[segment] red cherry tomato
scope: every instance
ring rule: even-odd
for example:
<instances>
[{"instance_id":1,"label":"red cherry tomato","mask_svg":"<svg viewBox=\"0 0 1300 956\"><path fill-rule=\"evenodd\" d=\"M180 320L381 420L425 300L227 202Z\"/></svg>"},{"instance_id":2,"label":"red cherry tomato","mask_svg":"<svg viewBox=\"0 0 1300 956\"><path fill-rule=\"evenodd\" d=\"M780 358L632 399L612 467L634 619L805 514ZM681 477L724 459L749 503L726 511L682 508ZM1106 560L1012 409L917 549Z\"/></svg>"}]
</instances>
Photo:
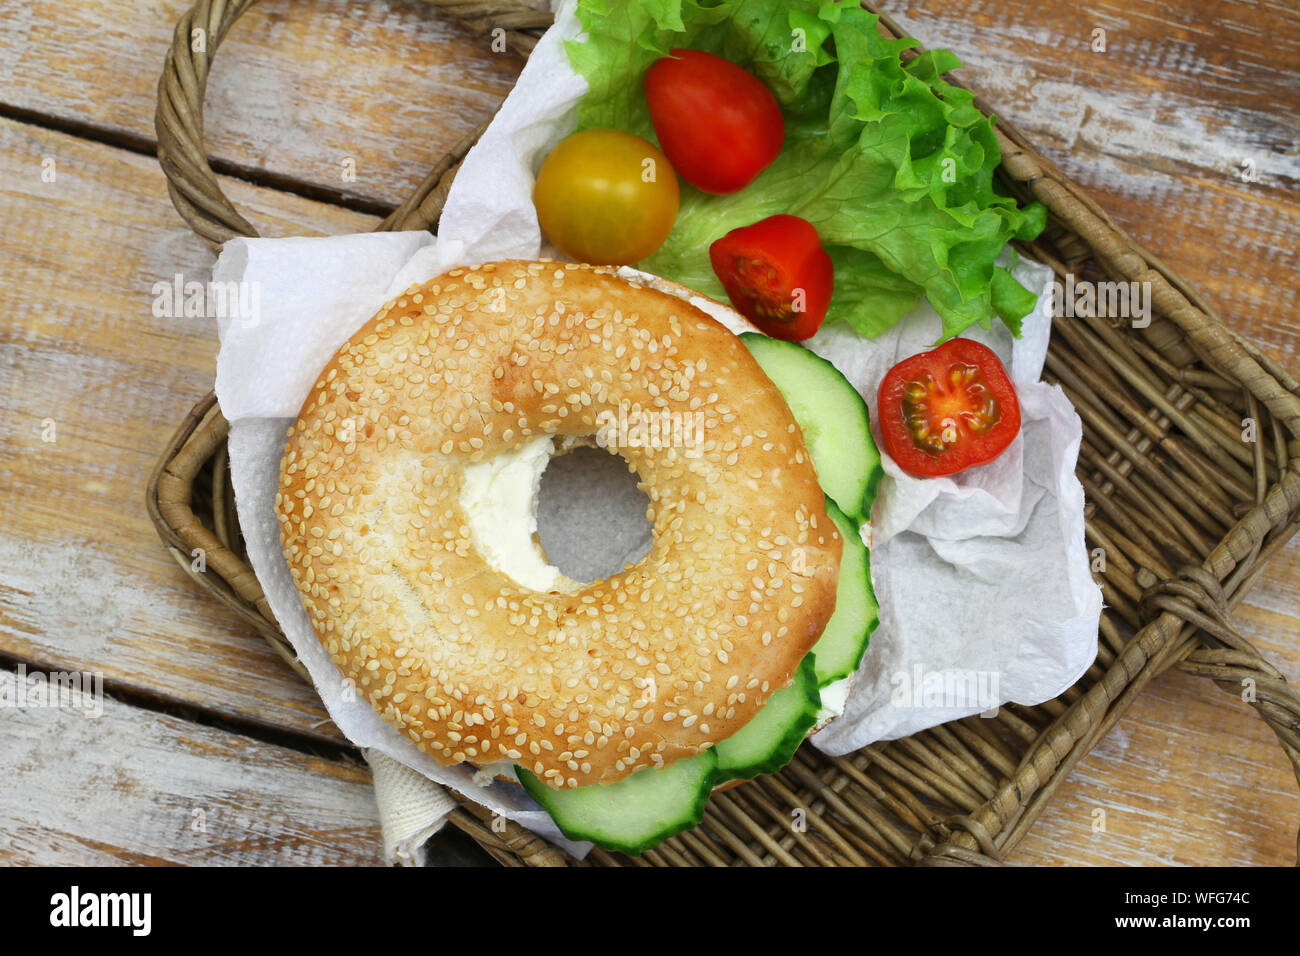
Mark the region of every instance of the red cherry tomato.
<instances>
[{"instance_id":1,"label":"red cherry tomato","mask_svg":"<svg viewBox=\"0 0 1300 956\"><path fill-rule=\"evenodd\" d=\"M709 252L712 266L736 309L769 336L799 342L812 336L821 325L829 305L833 287L833 266L830 258L822 247L816 230L808 221L792 215L776 215L749 226L733 230L711 244Z\"/></svg>"},{"instance_id":2,"label":"red cherry tomato","mask_svg":"<svg viewBox=\"0 0 1300 956\"><path fill-rule=\"evenodd\" d=\"M885 449L899 466L910 473L924 477L950 475L993 460L1005 450L1020 431L1021 415L1015 389L999 359L990 349L972 340L957 337L935 349L904 359L887 372L878 390L878 419Z\"/></svg>"},{"instance_id":3,"label":"red cherry tomato","mask_svg":"<svg viewBox=\"0 0 1300 956\"><path fill-rule=\"evenodd\" d=\"M688 182L707 193L731 194L745 187L779 155L784 139L784 121L777 101L760 80L736 64L712 53L676 48L652 65L645 78L645 91L653 125L662 148L674 168Z\"/></svg>"}]
</instances>

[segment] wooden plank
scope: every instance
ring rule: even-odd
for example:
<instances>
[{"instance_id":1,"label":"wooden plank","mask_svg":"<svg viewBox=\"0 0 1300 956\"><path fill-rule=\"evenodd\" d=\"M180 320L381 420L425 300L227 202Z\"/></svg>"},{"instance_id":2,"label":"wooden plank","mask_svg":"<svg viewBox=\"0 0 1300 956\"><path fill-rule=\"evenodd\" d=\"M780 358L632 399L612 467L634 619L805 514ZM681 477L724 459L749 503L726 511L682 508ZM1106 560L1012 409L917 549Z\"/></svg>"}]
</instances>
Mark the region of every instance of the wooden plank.
<instances>
[{"instance_id":1,"label":"wooden plank","mask_svg":"<svg viewBox=\"0 0 1300 956\"><path fill-rule=\"evenodd\" d=\"M382 846L369 768L346 760L326 760L104 698L98 717L93 697L63 706L0 706L0 762L5 768L5 797L0 802L0 863L52 865L190 864L219 865L381 865ZM0 701L18 700L19 675L5 669L0 672Z\"/></svg>"},{"instance_id":2,"label":"wooden plank","mask_svg":"<svg viewBox=\"0 0 1300 956\"><path fill-rule=\"evenodd\" d=\"M1245 636L1293 683L1300 683L1300 542L1294 540L1266 565L1252 589L1234 613L1234 621Z\"/></svg>"},{"instance_id":3,"label":"wooden plank","mask_svg":"<svg viewBox=\"0 0 1300 956\"><path fill-rule=\"evenodd\" d=\"M445 15L420 3L361 0L295 0L256 4L236 23L213 63L204 113L207 150L216 160L392 206L400 205L445 151L496 109L511 87L523 62L515 54L491 52L492 36L477 36ZM95 0L74 4L40 0L0 8L0 103L153 144L156 88L175 25L191 0L148 0L129 3ZM356 180L343 178L349 167Z\"/></svg>"},{"instance_id":4,"label":"wooden plank","mask_svg":"<svg viewBox=\"0 0 1300 956\"><path fill-rule=\"evenodd\" d=\"M1300 803L1295 776L1273 734L1248 705L1194 677L1173 670L1159 677L1061 786L1010 860L1041 865L1102 865L1295 866Z\"/></svg>"},{"instance_id":5,"label":"wooden plank","mask_svg":"<svg viewBox=\"0 0 1300 956\"><path fill-rule=\"evenodd\" d=\"M193 584L162 547L144 509L144 487L157 458L186 411L211 388L217 344L214 323L207 319L154 317L152 286L179 273L204 280L213 256L176 216L166 197L163 177L152 159L24 124L0 120L0 166L11 171L0 185L0 217L22 227L8 230L0 249L0 271L6 285L0 334L0 446L0 512L7 516L0 534L0 652L63 669L104 671L110 681L243 719L338 739L315 695L245 624ZM238 201L283 234L338 233L367 229L374 218L230 180L228 186ZM55 160L56 182L41 182L42 160ZM41 440L52 424L54 442Z\"/></svg>"}]
</instances>

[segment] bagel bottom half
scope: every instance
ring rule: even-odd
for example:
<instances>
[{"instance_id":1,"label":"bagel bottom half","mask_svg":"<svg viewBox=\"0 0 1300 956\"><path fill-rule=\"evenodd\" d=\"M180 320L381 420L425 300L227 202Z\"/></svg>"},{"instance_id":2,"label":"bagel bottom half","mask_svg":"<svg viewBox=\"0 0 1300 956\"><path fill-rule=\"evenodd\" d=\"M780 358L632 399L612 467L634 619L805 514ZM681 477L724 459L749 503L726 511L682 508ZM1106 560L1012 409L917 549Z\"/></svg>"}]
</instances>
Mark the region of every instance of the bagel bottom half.
<instances>
[{"instance_id":1,"label":"bagel bottom half","mask_svg":"<svg viewBox=\"0 0 1300 956\"><path fill-rule=\"evenodd\" d=\"M345 677L387 721L442 764L520 763L557 788L613 782L645 767L662 766L701 752L745 726L773 692L787 685L833 612L841 546L797 424L780 394L732 332L685 298L618 275L613 269L551 262L506 261L455 270L405 292L360 329L326 366L288 434L276 504L287 561L317 635ZM647 494L653 541L644 559L589 585L553 573L532 536L543 577L522 580L467 503L468 475L504 456L549 455L559 445L594 442L626 459ZM699 422L698 441L608 444L610 415L626 420L675 415Z\"/></svg>"}]
</instances>

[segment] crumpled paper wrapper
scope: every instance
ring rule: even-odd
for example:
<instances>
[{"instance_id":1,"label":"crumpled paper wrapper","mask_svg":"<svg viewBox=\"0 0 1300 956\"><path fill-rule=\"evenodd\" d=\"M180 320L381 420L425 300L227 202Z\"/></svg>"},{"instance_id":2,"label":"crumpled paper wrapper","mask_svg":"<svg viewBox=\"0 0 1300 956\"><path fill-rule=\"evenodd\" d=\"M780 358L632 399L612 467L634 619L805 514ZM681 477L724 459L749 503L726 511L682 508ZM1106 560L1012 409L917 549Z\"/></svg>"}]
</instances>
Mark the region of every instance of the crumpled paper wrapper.
<instances>
[{"instance_id":1,"label":"crumpled paper wrapper","mask_svg":"<svg viewBox=\"0 0 1300 956\"><path fill-rule=\"evenodd\" d=\"M889 460L873 514L872 569L882 618L841 717L813 738L816 745L834 755L1013 701L1031 706L1058 695L1078 678L1094 658L1101 597L1090 576L1083 532L1083 494L1073 472L1081 437L1081 423L1062 391L1039 381L1049 333L1050 271L1022 260L1014 270L1025 286L1044 290L1022 338L1014 342L1004 328L967 333L993 348L1006 363L1020 391L1023 433L995 463L954 478L920 480L903 473ZM558 6L556 26L542 38L497 117L466 158L449 195L436 238L425 233L372 234L323 238L231 240L214 268L214 281L257 283L258 315L221 317L216 391L230 428L230 461L238 511L253 568L286 635L307 668L334 722L351 741L457 791L582 855L588 846L567 841L520 788L499 782L481 785L467 767L442 767L387 724L345 683L312 631L281 550L274 500L285 435L325 363L356 329L405 289L460 264L548 255L530 200L534 171L550 148L572 130L586 83L570 69L562 42L579 34L570 1ZM809 345L838 366L872 405L880 377L899 359L929 347L939 334L939 318L924 304L881 339L866 341L841 326L824 329ZM626 483L604 473L591 480L609 482L609 510L586 516L594 522L622 522L621 539L634 551L645 546L617 499L626 498ZM562 547L576 554L589 547L592 524L552 520L551 535L571 530ZM402 832L424 832L407 820Z\"/></svg>"},{"instance_id":2,"label":"crumpled paper wrapper","mask_svg":"<svg viewBox=\"0 0 1300 956\"><path fill-rule=\"evenodd\" d=\"M1061 389L1039 381L1051 325L1051 272L1045 267L1021 261L1012 271L1027 288L1044 290L1018 341L998 322L992 330L972 329L963 334L990 347L1003 361L1016 386L1022 413L1022 433L997 460L957 476L927 479L912 477L883 455L885 473L872 514L872 574L881 617L843 715L812 739L829 754L844 754L877 740L901 737L956 718L990 712L1009 700L1030 706L1054 697L1074 683L1094 660L1102 596L1091 576L1084 536L1083 489L1074 474L1082 433L1081 421ZM867 400L878 444L876 391L890 366L931 346L940 330L940 317L925 303L882 338L866 343L845 327L824 328L807 344L834 363Z\"/></svg>"}]
</instances>

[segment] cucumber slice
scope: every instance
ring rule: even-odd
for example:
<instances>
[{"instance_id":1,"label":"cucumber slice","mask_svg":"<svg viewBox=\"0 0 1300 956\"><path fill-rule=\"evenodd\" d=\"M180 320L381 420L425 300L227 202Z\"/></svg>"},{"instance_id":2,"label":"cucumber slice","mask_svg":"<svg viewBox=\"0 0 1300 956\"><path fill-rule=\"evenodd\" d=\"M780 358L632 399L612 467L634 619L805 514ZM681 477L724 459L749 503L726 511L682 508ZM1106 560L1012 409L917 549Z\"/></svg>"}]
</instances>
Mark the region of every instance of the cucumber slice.
<instances>
[{"instance_id":1,"label":"cucumber slice","mask_svg":"<svg viewBox=\"0 0 1300 956\"><path fill-rule=\"evenodd\" d=\"M878 623L878 607L872 585L868 550L862 541L856 524L828 497L826 502L827 512L844 539L834 612L810 654L815 655L816 681L819 689L856 672L871 636Z\"/></svg>"},{"instance_id":2,"label":"cucumber slice","mask_svg":"<svg viewBox=\"0 0 1300 956\"><path fill-rule=\"evenodd\" d=\"M780 390L802 430L822 488L849 517L857 521L869 519L871 505L883 472L880 456L871 434L868 409L860 394L834 365L798 344L747 331L739 336L768 377Z\"/></svg>"},{"instance_id":3,"label":"cucumber slice","mask_svg":"<svg viewBox=\"0 0 1300 956\"><path fill-rule=\"evenodd\" d=\"M776 772L788 763L817 719L821 706L814 655L810 652L802 661L791 684L771 695L755 717L732 736L716 744L713 749L718 755L718 784L733 779L749 779L760 774Z\"/></svg>"},{"instance_id":4,"label":"cucumber slice","mask_svg":"<svg viewBox=\"0 0 1300 956\"><path fill-rule=\"evenodd\" d=\"M548 812L557 825L570 839L594 842L603 847L634 855L681 831L699 824L714 781L718 759L713 748L696 756L680 760L662 769L651 767L640 770L615 783L559 790L552 789L523 767L515 766L520 782L531 796Z\"/></svg>"},{"instance_id":5,"label":"cucumber slice","mask_svg":"<svg viewBox=\"0 0 1300 956\"><path fill-rule=\"evenodd\" d=\"M516 765L516 775L528 793L547 811L563 833L571 839L591 841L603 847L635 855L673 835L698 824L712 789L723 782L775 772L788 763L817 719L820 708L817 671L812 653L804 657L790 686L772 694L755 717L738 732L702 754L676 762L663 769L645 768L613 784L558 790L550 788L526 768Z\"/></svg>"}]
</instances>

